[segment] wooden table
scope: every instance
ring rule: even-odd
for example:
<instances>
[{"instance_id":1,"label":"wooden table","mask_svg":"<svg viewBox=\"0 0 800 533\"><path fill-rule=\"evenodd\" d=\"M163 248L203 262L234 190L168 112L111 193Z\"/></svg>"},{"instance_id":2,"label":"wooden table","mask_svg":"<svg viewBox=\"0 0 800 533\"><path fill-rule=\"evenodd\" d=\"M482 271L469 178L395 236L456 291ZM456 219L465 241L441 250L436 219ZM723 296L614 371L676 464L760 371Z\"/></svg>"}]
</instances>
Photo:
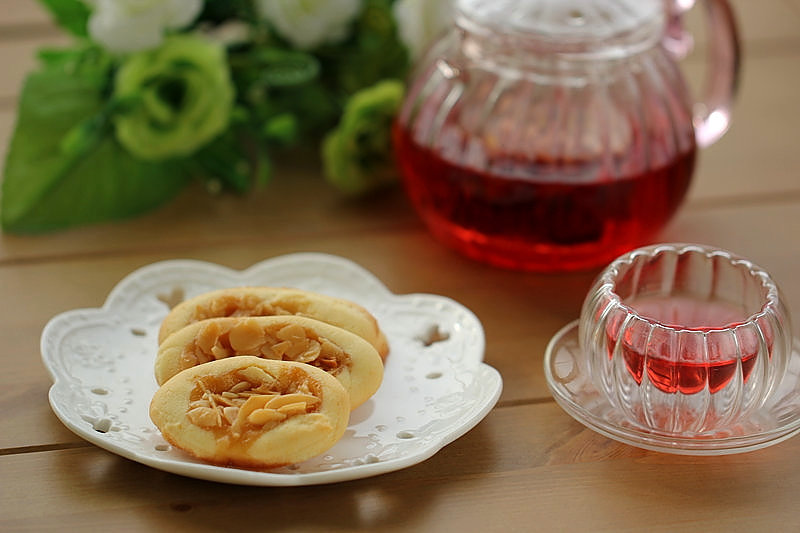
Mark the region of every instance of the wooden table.
<instances>
[{"instance_id":1,"label":"wooden table","mask_svg":"<svg viewBox=\"0 0 800 533\"><path fill-rule=\"evenodd\" d=\"M546 343L560 327L577 317L583 297L597 271L545 276L498 270L468 261L434 242L409 207L401 190L360 201L344 200L320 179L317 162L297 157L280 163L275 181L266 189L246 198L209 196L201 189L189 190L170 206L135 220L33 237L0 235L0 362L0 421L0 531L105 528L120 530L218 530L239 526L287 531L396 530L437 531L734 530L797 531L800 526L800 437L752 453L715 457L689 457L650 452L621 444L589 431L562 411L549 395L541 364ZM487 341L485 360L504 375L504 389L497 407L473 430L418 466L382 476L338 484L296 488L253 488L205 482L165 473L105 452L72 434L53 415L46 399L50 383L37 347L43 326L53 315L72 308L100 306L111 288L129 272L157 260L192 257L240 269L269 257L300 251L326 252L349 258L376 274L395 293L425 292L449 296L473 310L483 322ZM705 242L729 249L760 263L777 278L800 324L800 100L800 0L737 1L746 53L743 80L732 129L720 143L703 152L688 201L659 240ZM0 28L0 152L10 136L21 79L33 65L37 46L67 41L31 0L3 0ZM693 80L700 80L701 58L693 55L685 64Z\"/></svg>"}]
</instances>

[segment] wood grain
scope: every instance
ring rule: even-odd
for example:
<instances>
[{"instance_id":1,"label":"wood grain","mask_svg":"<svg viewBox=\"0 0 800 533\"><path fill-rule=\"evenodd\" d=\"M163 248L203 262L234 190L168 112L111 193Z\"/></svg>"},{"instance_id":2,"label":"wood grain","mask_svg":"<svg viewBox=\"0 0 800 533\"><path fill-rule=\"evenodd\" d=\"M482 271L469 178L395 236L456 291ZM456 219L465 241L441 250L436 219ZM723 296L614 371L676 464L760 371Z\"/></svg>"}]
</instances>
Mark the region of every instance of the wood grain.
<instances>
[{"instance_id":1,"label":"wood grain","mask_svg":"<svg viewBox=\"0 0 800 533\"><path fill-rule=\"evenodd\" d=\"M26 74L37 66L36 51L43 47L54 47L66 45L71 41L66 35L55 33L46 37L35 36L22 38L18 40L0 41L0 64L4 66L3 71L3 76L0 76L0 105L6 108L15 106Z\"/></svg>"},{"instance_id":2,"label":"wood grain","mask_svg":"<svg viewBox=\"0 0 800 533\"><path fill-rule=\"evenodd\" d=\"M504 375L504 390L500 402L550 401L541 365L546 343L559 328L579 316L581 304L597 271L555 275L538 275L498 270L467 261L438 245L422 229L393 231L383 230L316 237L304 236L301 243L291 237L275 237L252 244L231 243L194 245L179 252L170 250L0 266L0 287L33 287L28 297L0 310L0 321L7 330L4 352L0 353L0 363L11 370L0 374L0 388L17 408L8 411L6 423L11 430L0 434L0 448L76 441L58 426L45 403L34 401L38 394L43 398L49 382L38 356L38 338L46 322L55 314L74 308L99 307L112 287L130 272L152 262L179 257L205 260L240 269L270 257L301 251L316 251L348 257L374 273L395 293L429 293L446 295L469 307L482 321L486 336L486 360ZM800 254L794 236L800 234L800 219L797 202L782 204L686 210L665 233L665 240L713 244L749 258L770 271L782 288L790 309L800 309ZM415 261L399 260L410 250L414 250Z\"/></svg>"},{"instance_id":3,"label":"wood grain","mask_svg":"<svg viewBox=\"0 0 800 533\"><path fill-rule=\"evenodd\" d=\"M342 197L322 179L317 150L276 154L275 177L267 187L247 196L213 196L193 185L169 205L136 219L34 236L0 234L0 366L0 531L93 530L103 527L122 531L225 530L257 513L260 526L278 531L683 531L798 531L800 524L794 497L800 490L800 438L757 451L733 456L689 457L649 452L612 441L583 427L555 405L545 383L541 360L547 342L560 327L578 316L583 299L597 271L544 275L499 270L469 261L439 245L424 228L399 187L358 201ZM236 487L171 475L110 454L81 440L59 423L46 401L51 382L39 356L39 335L50 317L69 309L101 306L111 288L134 269L165 259L194 258L241 269L266 258L305 250L346 256L376 274L392 292L446 294L476 312L486 332L486 361L502 373L505 386L498 406L477 427L423 463L392 474L335 485L292 488ZM800 0L734 0L743 36L745 63L732 128L720 142L702 152L687 202L657 240L710 243L746 256L769 270L782 288L797 325L800 311L800 148L800 114L795 87L800 86ZM37 47L69 42L34 0L2 0L0 31L0 161L7 149L22 81L34 66ZM701 9L694 9L687 22L697 35L696 50L683 64L693 90L703 85L705 42Z\"/></svg>"},{"instance_id":4,"label":"wood grain","mask_svg":"<svg viewBox=\"0 0 800 533\"><path fill-rule=\"evenodd\" d=\"M22 27L39 26L49 27L55 29L48 14L37 0L3 0L3 14L0 18L0 35L11 35L10 31L14 28Z\"/></svg>"},{"instance_id":5,"label":"wood grain","mask_svg":"<svg viewBox=\"0 0 800 533\"><path fill-rule=\"evenodd\" d=\"M45 529L64 523L83 530L96 527L122 527L128 530L177 529L223 530L254 512L254 506L270 510L265 519L271 530L286 531L497 531L501 524L504 531L672 531L688 528L706 531L746 531L773 524L781 531L790 531L800 525L793 501L800 486L800 470L786 468L800 452L800 440L796 439L747 455L704 458L673 456L640 450L610 441L576 424L554 404L498 408L470 433L419 465L384 476L339 484L300 488L270 488L238 487L188 479L154 470L92 447L0 456L0 476L15 480L15 489L6 496L7 509L0 518L0 530ZM48 495L46 507L40 505L43 493Z\"/></svg>"}]
</instances>

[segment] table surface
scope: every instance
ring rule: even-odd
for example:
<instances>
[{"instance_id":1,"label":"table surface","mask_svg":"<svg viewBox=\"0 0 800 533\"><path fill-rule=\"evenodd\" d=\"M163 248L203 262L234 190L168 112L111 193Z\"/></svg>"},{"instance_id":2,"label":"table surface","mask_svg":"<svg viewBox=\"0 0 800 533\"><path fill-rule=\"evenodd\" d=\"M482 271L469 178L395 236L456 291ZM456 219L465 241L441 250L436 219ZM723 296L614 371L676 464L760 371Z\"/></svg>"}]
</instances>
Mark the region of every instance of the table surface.
<instances>
[{"instance_id":1,"label":"table surface","mask_svg":"<svg viewBox=\"0 0 800 533\"><path fill-rule=\"evenodd\" d=\"M328 531L367 529L442 531L515 530L571 531L596 530L797 530L800 520L795 500L800 489L800 437L751 453L712 457L680 456L647 451L612 441L585 428L562 411L548 392L541 366L545 346L555 332L578 315L582 300L597 271L550 275L503 271L471 262L436 244L416 217L400 189L363 200L345 200L321 179L315 158L295 157L280 162L272 185L247 197L211 197L200 189L188 189L177 201L154 213L133 220L32 237L0 235L1 338L0 407L0 530L83 529L102 525L127 530L219 530L241 522L241 515L263 517L263 525L277 530ZM54 416L46 400L51 381L41 361L38 344L42 328L51 317L68 309L100 306L111 288L127 274L151 262L175 258L201 259L240 269L267 258L302 251L325 252L349 258L374 273L395 293L429 293L449 296L473 310L484 324L487 343L484 360L501 372L505 385L499 403L476 428L419 465L377 477L330 485L290 488L254 488L199 481L150 468L95 447L70 432ZM719 143L703 151L687 202L658 239L716 244L750 258L774 274L800 324L800 150L797 143L800 132L800 0L736 1L744 45L744 70L732 128ZM32 0L3 0L0 34L0 156L12 131L21 79L33 66L36 47L68 41ZM702 37L684 66L694 86L703 76Z\"/></svg>"}]
</instances>

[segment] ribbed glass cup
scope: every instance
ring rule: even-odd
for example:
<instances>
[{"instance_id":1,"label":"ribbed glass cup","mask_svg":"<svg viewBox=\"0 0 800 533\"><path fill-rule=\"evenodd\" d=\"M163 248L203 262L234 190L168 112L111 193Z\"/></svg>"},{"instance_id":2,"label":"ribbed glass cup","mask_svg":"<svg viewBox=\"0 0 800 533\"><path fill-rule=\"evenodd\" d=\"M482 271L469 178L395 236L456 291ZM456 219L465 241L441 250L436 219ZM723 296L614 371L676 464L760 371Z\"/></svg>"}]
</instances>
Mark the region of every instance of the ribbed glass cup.
<instances>
[{"instance_id":1,"label":"ribbed glass cup","mask_svg":"<svg viewBox=\"0 0 800 533\"><path fill-rule=\"evenodd\" d=\"M776 284L768 273L749 261L717 248L688 244L663 244L635 250L616 259L598 277L583 306L579 326L579 339L595 386L635 425L661 433L688 436L712 435L718 430L730 427L762 405L786 372L792 340L790 316Z\"/></svg>"}]
</instances>

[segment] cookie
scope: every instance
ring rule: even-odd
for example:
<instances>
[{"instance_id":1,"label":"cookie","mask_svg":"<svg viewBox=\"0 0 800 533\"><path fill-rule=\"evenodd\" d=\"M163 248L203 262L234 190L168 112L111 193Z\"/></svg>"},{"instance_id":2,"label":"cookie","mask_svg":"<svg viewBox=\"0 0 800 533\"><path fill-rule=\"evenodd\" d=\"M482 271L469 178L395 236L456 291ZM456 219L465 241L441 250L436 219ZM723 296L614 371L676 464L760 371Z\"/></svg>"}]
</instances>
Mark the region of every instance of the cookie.
<instances>
[{"instance_id":1,"label":"cookie","mask_svg":"<svg viewBox=\"0 0 800 533\"><path fill-rule=\"evenodd\" d=\"M348 394L338 380L318 368L302 363L266 360L251 356L229 358L190 368L176 375L159 388L150 404L150 417L170 444L200 459L217 465L256 468L273 468L304 461L325 452L341 438L347 426L350 412Z\"/></svg>"},{"instance_id":2,"label":"cookie","mask_svg":"<svg viewBox=\"0 0 800 533\"><path fill-rule=\"evenodd\" d=\"M357 335L338 327L313 319L300 316L286 315L261 317L229 317L208 319L188 325L169 336L160 345L155 363L155 375L159 386L184 369L233 356L254 355L266 359L294 361L308 364L319 368L336 377L349 393L351 408L359 406L373 395L380 386L383 375L383 362L373 346Z\"/></svg>"},{"instance_id":3,"label":"cookie","mask_svg":"<svg viewBox=\"0 0 800 533\"><path fill-rule=\"evenodd\" d=\"M189 324L211 318L233 316L253 316L298 315L310 317L345 329L362 337L375 347L381 358L385 358L389 350L388 343L375 318L363 307L350 301L303 290L287 288L257 287L236 287L205 293L185 301L173 308L162 323L159 335L159 343L163 342L168 336Z\"/></svg>"}]
</instances>

